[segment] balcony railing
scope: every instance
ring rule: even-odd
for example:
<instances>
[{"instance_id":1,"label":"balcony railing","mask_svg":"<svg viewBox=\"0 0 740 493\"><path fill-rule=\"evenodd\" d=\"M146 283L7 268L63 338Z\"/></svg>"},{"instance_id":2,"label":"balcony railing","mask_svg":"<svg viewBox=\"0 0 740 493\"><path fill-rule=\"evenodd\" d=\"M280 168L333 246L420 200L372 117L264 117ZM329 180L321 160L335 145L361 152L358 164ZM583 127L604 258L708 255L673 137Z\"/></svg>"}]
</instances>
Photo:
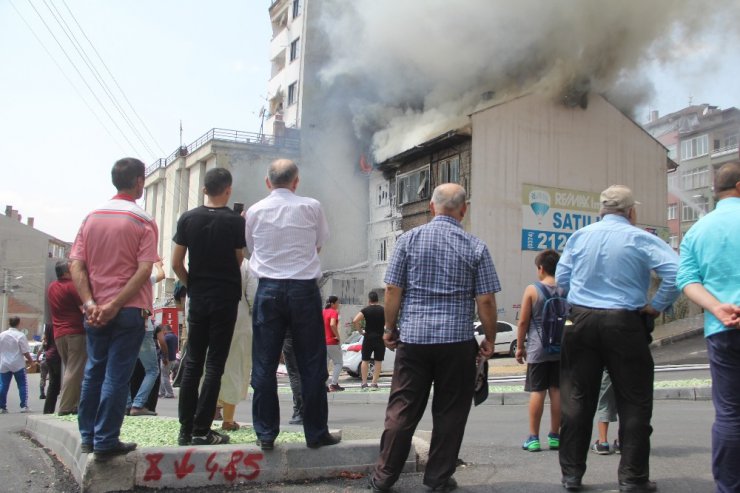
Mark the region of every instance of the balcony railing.
<instances>
[{"instance_id":1,"label":"balcony railing","mask_svg":"<svg viewBox=\"0 0 740 493\"><path fill-rule=\"evenodd\" d=\"M734 144L732 145L723 147L715 149L710 153L712 158L726 155L734 153L737 154L739 150L738 144Z\"/></svg>"},{"instance_id":2,"label":"balcony railing","mask_svg":"<svg viewBox=\"0 0 740 493\"><path fill-rule=\"evenodd\" d=\"M212 141L233 142L292 149L300 149L300 139L290 137L269 135L228 129L213 128L189 145L177 149L166 158L161 158L149 165L146 169L146 177L153 173L158 169L165 168L179 157L187 156L188 155Z\"/></svg>"}]
</instances>

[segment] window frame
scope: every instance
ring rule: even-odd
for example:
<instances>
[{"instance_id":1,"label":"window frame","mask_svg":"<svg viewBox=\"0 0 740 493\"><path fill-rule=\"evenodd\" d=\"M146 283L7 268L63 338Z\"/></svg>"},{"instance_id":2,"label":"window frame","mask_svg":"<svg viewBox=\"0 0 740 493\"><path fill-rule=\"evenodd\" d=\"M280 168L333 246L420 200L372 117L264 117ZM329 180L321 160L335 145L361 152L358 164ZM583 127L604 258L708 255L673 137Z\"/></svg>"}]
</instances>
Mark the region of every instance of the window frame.
<instances>
[{"instance_id":1,"label":"window frame","mask_svg":"<svg viewBox=\"0 0 740 493\"><path fill-rule=\"evenodd\" d=\"M430 176L430 165L426 165L405 173L396 175L397 205L399 206L424 200L430 198L430 186L429 182ZM420 178L416 181L411 178L418 174ZM405 201L404 199L408 194L408 198ZM422 193L418 193L421 189Z\"/></svg>"},{"instance_id":2,"label":"window frame","mask_svg":"<svg viewBox=\"0 0 740 493\"><path fill-rule=\"evenodd\" d=\"M287 105L290 106L297 103L298 99L298 81L296 81L291 84L288 87Z\"/></svg>"}]
</instances>

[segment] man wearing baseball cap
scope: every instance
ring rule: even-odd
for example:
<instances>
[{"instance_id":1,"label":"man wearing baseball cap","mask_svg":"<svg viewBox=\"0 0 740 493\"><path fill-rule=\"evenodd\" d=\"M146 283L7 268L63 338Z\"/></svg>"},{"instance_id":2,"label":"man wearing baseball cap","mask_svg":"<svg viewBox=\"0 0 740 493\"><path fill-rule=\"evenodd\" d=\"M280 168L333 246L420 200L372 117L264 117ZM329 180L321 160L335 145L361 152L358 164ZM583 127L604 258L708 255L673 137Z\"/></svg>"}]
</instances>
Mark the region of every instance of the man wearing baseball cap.
<instances>
[{"instance_id":1,"label":"man wearing baseball cap","mask_svg":"<svg viewBox=\"0 0 740 493\"><path fill-rule=\"evenodd\" d=\"M561 348L561 386L562 412L561 445L559 452L563 486L570 491L580 491L588 453L603 367L609 371L616 396L620 427L621 458L618 470L619 491L646 492L657 490L655 483L649 480L649 465L654 366L649 346L654 318L673 304L679 293L675 285L678 257L668 244L658 237L635 226L637 217L636 202L630 189L622 185L614 185L601 192L601 221L577 230L567 242L556 271L557 283L568 292L567 299L572 307L573 324L565 331ZM653 298L647 299L652 270L663 280Z\"/></svg>"}]
</instances>

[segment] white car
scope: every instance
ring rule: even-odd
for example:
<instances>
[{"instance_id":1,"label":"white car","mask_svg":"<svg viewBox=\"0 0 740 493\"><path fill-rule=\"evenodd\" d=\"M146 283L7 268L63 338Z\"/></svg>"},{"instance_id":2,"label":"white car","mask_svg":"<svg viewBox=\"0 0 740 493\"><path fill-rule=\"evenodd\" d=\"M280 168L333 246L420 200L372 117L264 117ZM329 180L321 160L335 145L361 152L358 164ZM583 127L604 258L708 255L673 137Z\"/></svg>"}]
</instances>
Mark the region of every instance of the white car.
<instances>
[{"instance_id":1,"label":"white car","mask_svg":"<svg viewBox=\"0 0 740 493\"><path fill-rule=\"evenodd\" d=\"M495 343L494 354L507 354L512 357L514 357L517 349L517 339L516 335L517 327L509 322L502 321L498 321ZM474 323L476 340L480 343L484 337L483 331L480 321Z\"/></svg>"},{"instance_id":2,"label":"white car","mask_svg":"<svg viewBox=\"0 0 740 493\"><path fill-rule=\"evenodd\" d=\"M361 371L360 367L361 363L361 352L364 336L358 332L353 332L345 341L341 346L343 354L343 368L351 376L355 378L360 377ZM386 349L384 358L381 369L381 373L392 373L395 360L395 351ZM372 359L369 363L369 374L372 376L375 364Z\"/></svg>"}]
</instances>

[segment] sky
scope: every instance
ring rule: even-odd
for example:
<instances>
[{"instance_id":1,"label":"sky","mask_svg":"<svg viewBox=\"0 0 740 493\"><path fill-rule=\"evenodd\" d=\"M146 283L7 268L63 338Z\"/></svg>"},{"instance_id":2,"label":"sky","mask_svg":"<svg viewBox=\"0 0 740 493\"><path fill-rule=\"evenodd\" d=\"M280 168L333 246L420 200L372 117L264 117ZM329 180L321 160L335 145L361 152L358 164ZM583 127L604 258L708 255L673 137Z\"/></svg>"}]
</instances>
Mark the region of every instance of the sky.
<instances>
[{"instance_id":1,"label":"sky","mask_svg":"<svg viewBox=\"0 0 740 493\"><path fill-rule=\"evenodd\" d=\"M137 0L115 1L73 0L0 0L0 154L0 214L11 204L25 218L34 217L36 229L71 242L84 216L115 193L110 182L110 168L119 157L134 156L149 164L172 153L180 145L180 121L183 129L182 143L189 144L214 127L254 132L260 129L260 109L266 105L271 30L268 9L271 0ZM649 105L636 111L638 124L646 121L649 110L656 109L663 115L684 107L689 103L709 103L722 107L739 106L740 55L723 37L713 35L687 46L678 63L663 65L656 62L644 68L656 89ZM63 19L91 61L144 142L140 142L73 47L56 19ZM47 24L66 51L66 56L47 29ZM82 73L94 96L74 67ZM104 111L94 97L103 102Z\"/></svg>"}]
</instances>

